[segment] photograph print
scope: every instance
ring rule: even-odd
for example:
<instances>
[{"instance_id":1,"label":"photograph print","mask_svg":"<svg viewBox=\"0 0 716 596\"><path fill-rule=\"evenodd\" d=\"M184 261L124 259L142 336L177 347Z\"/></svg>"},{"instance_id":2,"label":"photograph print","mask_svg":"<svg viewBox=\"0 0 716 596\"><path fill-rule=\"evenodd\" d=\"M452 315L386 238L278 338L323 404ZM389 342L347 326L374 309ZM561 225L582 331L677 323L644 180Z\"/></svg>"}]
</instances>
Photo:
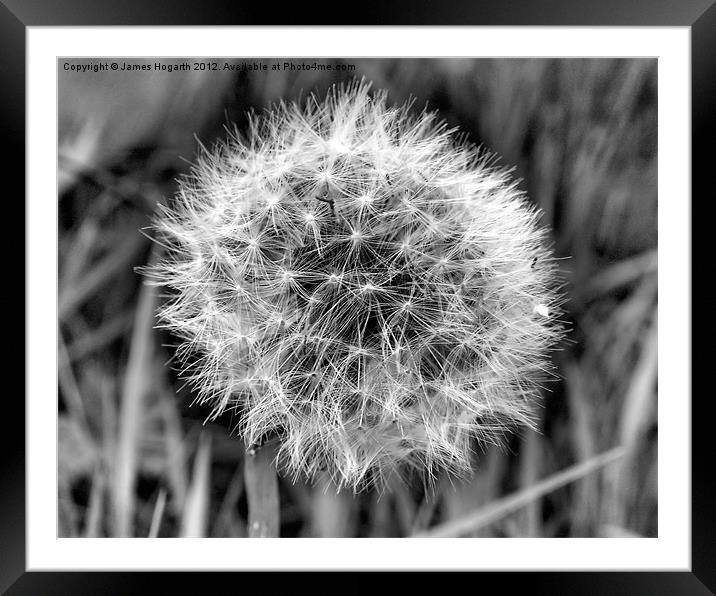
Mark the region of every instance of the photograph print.
<instances>
[{"instance_id":1,"label":"photograph print","mask_svg":"<svg viewBox=\"0 0 716 596\"><path fill-rule=\"evenodd\" d=\"M571 538L657 537L657 60L652 58L328 59L292 58L103 58L58 58L58 537Z\"/></svg>"}]
</instances>

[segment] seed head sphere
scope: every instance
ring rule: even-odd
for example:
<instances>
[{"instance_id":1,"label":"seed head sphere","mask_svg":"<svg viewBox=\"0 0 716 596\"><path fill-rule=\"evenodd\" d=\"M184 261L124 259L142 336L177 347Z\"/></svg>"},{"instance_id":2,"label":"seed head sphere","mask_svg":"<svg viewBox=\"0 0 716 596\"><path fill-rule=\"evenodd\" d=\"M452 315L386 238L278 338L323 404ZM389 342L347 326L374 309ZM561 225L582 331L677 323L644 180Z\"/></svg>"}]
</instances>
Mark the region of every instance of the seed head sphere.
<instances>
[{"instance_id":1,"label":"seed head sphere","mask_svg":"<svg viewBox=\"0 0 716 596\"><path fill-rule=\"evenodd\" d=\"M312 478L328 473L337 485L359 489L417 469L428 479L444 468L459 474L468 471L474 447L499 440L505 431L530 422L539 381L549 370L548 352L560 335L554 261L545 247L545 231L537 225L538 213L528 204L507 173L494 167L484 153L461 140L432 112L411 115L411 106L390 107L385 92L372 92L364 82L332 88L323 101L312 95L304 105L281 103L251 120L245 137L235 131L213 149L203 149L190 174L180 180L174 203L159 212L155 227L167 253L149 272L152 282L170 290L158 317L181 341L176 352L202 403L210 405L215 417L230 409L238 415L238 431L248 446L279 438L278 462L291 476Z\"/></svg>"}]
</instances>

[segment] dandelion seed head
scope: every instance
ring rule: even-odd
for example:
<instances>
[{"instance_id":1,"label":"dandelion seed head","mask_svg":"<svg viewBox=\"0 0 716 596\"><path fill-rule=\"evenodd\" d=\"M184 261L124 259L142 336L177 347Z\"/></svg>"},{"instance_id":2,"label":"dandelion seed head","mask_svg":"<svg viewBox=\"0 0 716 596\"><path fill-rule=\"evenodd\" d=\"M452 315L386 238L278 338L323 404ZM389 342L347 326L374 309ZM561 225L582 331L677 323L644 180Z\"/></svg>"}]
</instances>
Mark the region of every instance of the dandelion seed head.
<instances>
[{"instance_id":1,"label":"dandelion seed head","mask_svg":"<svg viewBox=\"0 0 716 596\"><path fill-rule=\"evenodd\" d=\"M440 469L466 474L477 445L497 443L504 432L531 422L541 380L550 372L548 353L560 337L559 308L562 300L555 281L556 267L546 246L546 231L538 225L538 215L506 172L493 167L485 153L463 142L434 113L388 104L387 94L357 83L332 89L323 100L311 96L305 104L281 103L251 119L246 135L235 134L200 155L190 174L181 180L174 202L157 216L156 230L167 250L165 258L146 272L150 281L171 291L158 315L162 325L181 338L177 354L202 403L212 406L214 417L228 410L238 413L238 432L249 447L275 436L279 439L279 463L291 476L313 479L327 472L337 484L357 490L415 470L430 481Z\"/></svg>"}]
</instances>

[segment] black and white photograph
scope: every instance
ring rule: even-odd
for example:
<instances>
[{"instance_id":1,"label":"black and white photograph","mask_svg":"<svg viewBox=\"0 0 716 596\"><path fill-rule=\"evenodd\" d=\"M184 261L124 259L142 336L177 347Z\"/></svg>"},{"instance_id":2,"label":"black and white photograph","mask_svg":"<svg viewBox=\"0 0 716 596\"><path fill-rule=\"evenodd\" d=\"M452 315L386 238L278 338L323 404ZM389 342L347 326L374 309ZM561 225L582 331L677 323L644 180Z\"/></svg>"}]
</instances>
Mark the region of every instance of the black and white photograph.
<instances>
[{"instance_id":1,"label":"black and white photograph","mask_svg":"<svg viewBox=\"0 0 716 596\"><path fill-rule=\"evenodd\" d=\"M658 442L658 82L656 57L606 58L84 58L58 57L57 62L57 317L57 536L63 538L653 538L659 537Z\"/></svg>"},{"instance_id":2,"label":"black and white photograph","mask_svg":"<svg viewBox=\"0 0 716 596\"><path fill-rule=\"evenodd\" d=\"M375 589L379 572L452 573L483 592L708 596L716 588L710 397L691 378L709 352L692 344L709 319L692 307L692 281L709 283L691 261L709 255L708 232L691 232L711 220L691 213L712 194L715 0L432 2L428 0L318 7L235 2L136 2L0 0L0 126L5 140L6 300L24 300L25 341L9 351L24 354L24 400L16 397L14 375L6 375L4 448L0 450L0 594L110 594L242 590L255 579L262 590L283 591L264 573L279 572L293 585L361 593ZM24 227L24 258L15 258L13 232ZM24 288L15 290L14 267L24 268Z\"/></svg>"}]
</instances>

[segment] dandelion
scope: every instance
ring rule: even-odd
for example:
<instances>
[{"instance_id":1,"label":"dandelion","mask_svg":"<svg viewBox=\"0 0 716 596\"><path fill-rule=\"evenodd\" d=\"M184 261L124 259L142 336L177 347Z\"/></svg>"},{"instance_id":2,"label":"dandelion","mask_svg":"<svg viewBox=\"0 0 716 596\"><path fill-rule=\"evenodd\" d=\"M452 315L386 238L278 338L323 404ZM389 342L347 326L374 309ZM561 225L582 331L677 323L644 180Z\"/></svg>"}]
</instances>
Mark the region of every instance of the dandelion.
<instances>
[{"instance_id":1,"label":"dandelion","mask_svg":"<svg viewBox=\"0 0 716 596\"><path fill-rule=\"evenodd\" d=\"M496 168L489 156L458 138L433 112L412 113L411 106L390 107L385 92L372 92L365 82L331 88L323 102L312 95L304 106L282 102L259 116L252 115L246 137L235 130L214 148L204 149L189 175L182 180L174 203L159 213L155 227L168 254L148 272L152 282L171 290L158 317L181 341L177 352L201 402L211 406L215 418L230 409L238 414L238 431L248 447L278 439L277 461L292 477L316 478L327 473L337 485L358 489L416 469L428 480L441 470L467 473L475 446L499 441L505 431L530 423L541 380L549 371L548 351L560 336L558 290L554 284L555 270L538 217L507 172Z\"/></svg>"}]
</instances>

